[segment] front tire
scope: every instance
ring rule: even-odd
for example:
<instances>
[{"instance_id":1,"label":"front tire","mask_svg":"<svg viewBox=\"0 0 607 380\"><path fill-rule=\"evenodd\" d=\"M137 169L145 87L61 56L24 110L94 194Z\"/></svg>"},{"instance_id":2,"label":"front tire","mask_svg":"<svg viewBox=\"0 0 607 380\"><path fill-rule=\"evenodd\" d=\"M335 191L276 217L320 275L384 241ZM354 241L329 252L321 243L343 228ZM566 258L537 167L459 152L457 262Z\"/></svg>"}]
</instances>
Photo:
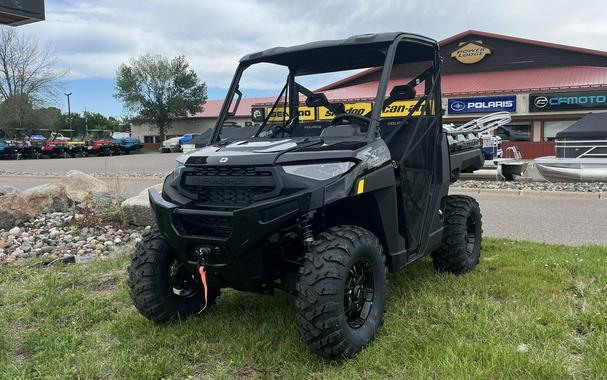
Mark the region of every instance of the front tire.
<instances>
[{"instance_id":1,"label":"front tire","mask_svg":"<svg viewBox=\"0 0 607 380\"><path fill-rule=\"evenodd\" d=\"M441 248L437 251L432 253L433 263L436 269L440 271L448 271L458 275L472 271L479 262L481 252L482 234L482 218L479 205L475 199L469 196L457 195L447 196L446 202L444 224L444 228Z\"/></svg>"},{"instance_id":2,"label":"front tire","mask_svg":"<svg viewBox=\"0 0 607 380\"><path fill-rule=\"evenodd\" d=\"M159 323L179 320L202 310L204 306L204 298L203 287L199 275L193 275L187 271L176 253L159 231L153 230L137 244L129 270L128 284L130 296L134 305L140 313L150 320ZM208 291L208 306L213 305L220 292L219 288L210 287Z\"/></svg>"},{"instance_id":3,"label":"front tire","mask_svg":"<svg viewBox=\"0 0 607 380\"><path fill-rule=\"evenodd\" d=\"M328 358L342 357L349 358L353 357L375 338L378 328L382 325L387 288L387 271L383 249L378 239L371 232L356 226L339 226L333 227L318 235L304 259L304 264L300 270L300 279L297 285L297 318L302 335L311 351Z\"/></svg>"}]
</instances>

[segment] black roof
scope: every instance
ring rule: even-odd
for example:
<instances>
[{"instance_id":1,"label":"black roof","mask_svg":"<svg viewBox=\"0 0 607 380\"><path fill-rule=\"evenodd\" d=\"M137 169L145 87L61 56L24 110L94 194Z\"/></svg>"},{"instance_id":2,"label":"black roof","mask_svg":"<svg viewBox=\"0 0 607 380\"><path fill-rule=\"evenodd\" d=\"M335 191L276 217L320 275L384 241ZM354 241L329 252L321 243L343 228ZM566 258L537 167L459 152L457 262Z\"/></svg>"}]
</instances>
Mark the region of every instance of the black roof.
<instances>
[{"instance_id":1,"label":"black roof","mask_svg":"<svg viewBox=\"0 0 607 380\"><path fill-rule=\"evenodd\" d=\"M358 35L339 40L326 40L288 47L277 47L246 55L239 61L246 65L264 62L286 66L294 70L296 74L300 75L383 66L387 49L396 38L401 37L403 42L399 46L395 63L415 62L433 59L435 53L438 49L437 41L420 35L400 32L382 33Z\"/></svg>"},{"instance_id":2,"label":"black roof","mask_svg":"<svg viewBox=\"0 0 607 380\"><path fill-rule=\"evenodd\" d=\"M556 139L598 139L596 138L607 139L607 112L602 113L590 113L567 128L561 131L556 134Z\"/></svg>"}]
</instances>

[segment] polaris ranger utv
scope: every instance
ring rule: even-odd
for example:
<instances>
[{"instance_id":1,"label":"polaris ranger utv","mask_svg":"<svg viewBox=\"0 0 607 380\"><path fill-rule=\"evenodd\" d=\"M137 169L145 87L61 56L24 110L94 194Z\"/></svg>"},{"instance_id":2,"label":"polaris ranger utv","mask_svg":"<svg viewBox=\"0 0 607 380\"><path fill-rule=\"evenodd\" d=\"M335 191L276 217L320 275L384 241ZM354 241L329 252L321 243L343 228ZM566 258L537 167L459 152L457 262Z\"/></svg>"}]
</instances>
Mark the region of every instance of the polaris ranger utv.
<instances>
[{"instance_id":1,"label":"polaris ranger utv","mask_svg":"<svg viewBox=\"0 0 607 380\"><path fill-rule=\"evenodd\" d=\"M222 287L272 295L277 288L296 295L297 321L310 350L326 357L353 357L374 338L383 321L388 272L396 272L429 253L437 269L462 274L472 270L479 261L481 246L481 214L477 202L469 197L448 195L449 184L457 179L460 172L483 161L480 146L462 145L450 155L448 140L442 128L439 47L435 40L405 32L354 36L343 40L323 41L285 48L275 48L244 56L240 61L207 147L179 157L176 169L165 180L161 195L153 189L148 192L158 228L137 244L129 271L129 290L134 305L146 317L156 322L174 321L207 309L216 301ZM262 63L283 68L286 76L282 90L251 138L223 138L222 127L239 105L246 84L241 79L244 72ZM374 102L358 108L330 101L322 89L314 93L304 86L313 75L368 68L375 77ZM327 90L333 100L339 95ZM263 71L266 77L276 71Z\"/></svg>"}]
</instances>

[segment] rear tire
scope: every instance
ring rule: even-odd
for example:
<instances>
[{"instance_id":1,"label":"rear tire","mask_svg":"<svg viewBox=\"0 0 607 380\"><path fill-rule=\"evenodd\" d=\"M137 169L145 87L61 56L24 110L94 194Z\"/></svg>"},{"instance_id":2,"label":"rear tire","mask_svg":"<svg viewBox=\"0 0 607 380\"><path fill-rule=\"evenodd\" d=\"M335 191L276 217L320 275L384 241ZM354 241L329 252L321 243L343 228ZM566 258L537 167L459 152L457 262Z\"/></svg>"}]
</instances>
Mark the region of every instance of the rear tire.
<instances>
[{"instance_id":1,"label":"rear tire","mask_svg":"<svg viewBox=\"0 0 607 380\"><path fill-rule=\"evenodd\" d=\"M444 224L444 228L441 249L432 253L433 263L436 269L440 271L448 271L457 275L469 272L473 270L479 262L482 245L482 218L479 205L475 199L471 197L460 195L447 196L446 202Z\"/></svg>"},{"instance_id":2,"label":"rear tire","mask_svg":"<svg viewBox=\"0 0 607 380\"><path fill-rule=\"evenodd\" d=\"M176 253L161 234L156 230L152 230L136 247L129 270L128 283L130 296L134 305L141 314L153 321L159 323L179 320L198 312L204 307L204 298L203 287L199 275L192 275L186 271ZM208 307L214 303L220 292L219 288L208 288Z\"/></svg>"},{"instance_id":3,"label":"rear tire","mask_svg":"<svg viewBox=\"0 0 607 380\"><path fill-rule=\"evenodd\" d=\"M311 351L328 358L342 357L349 358L356 356L376 335L378 328L382 325L387 287L385 258L380 242L371 232L356 226L340 226L333 227L318 235L304 259L304 264L300 270L300 279L297 285L297 318L302 335Z\"/></svg>"}]
</instances>

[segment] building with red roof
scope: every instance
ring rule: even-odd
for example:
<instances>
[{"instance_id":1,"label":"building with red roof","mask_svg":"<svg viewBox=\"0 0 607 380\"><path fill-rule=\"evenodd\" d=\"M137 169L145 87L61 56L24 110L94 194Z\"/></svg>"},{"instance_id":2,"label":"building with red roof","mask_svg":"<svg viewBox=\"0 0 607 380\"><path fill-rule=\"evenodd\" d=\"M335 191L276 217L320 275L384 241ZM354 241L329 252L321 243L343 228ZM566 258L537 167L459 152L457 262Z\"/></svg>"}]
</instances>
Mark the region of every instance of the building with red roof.
<instances>
[{"instance_id":1,"label":"building with red roof","mask_svg":"<svg viewBox=\"0 0 607 380\"><path fill-rule=\"evenodd\" d=\"M459 124L489 113L502 110L512 112L512 123L495 131L505 142L504 146L515 145L522 151L524 159L554 154L554 145L552 141L557 133L590 112L607 111L607 52L471 30L464 32L440 41L443 58L441 87L445 122ZM379 69L371 68L318 89L326 94L329 99L350 103L372 100L375 96L380 73ZM199 132L212 126L223 101L210 101L205 104L205 111L184 120L174 122L177 128L169 134L195 130ZM250 123L252 107L273 102L272 98L242 99L234 121L241 124ZM398 66L394 70L390 85L403 84L418 74L419 68L412 64ZM140 136L149 141L150 137Z\"/></svg>"}]
</instances>

